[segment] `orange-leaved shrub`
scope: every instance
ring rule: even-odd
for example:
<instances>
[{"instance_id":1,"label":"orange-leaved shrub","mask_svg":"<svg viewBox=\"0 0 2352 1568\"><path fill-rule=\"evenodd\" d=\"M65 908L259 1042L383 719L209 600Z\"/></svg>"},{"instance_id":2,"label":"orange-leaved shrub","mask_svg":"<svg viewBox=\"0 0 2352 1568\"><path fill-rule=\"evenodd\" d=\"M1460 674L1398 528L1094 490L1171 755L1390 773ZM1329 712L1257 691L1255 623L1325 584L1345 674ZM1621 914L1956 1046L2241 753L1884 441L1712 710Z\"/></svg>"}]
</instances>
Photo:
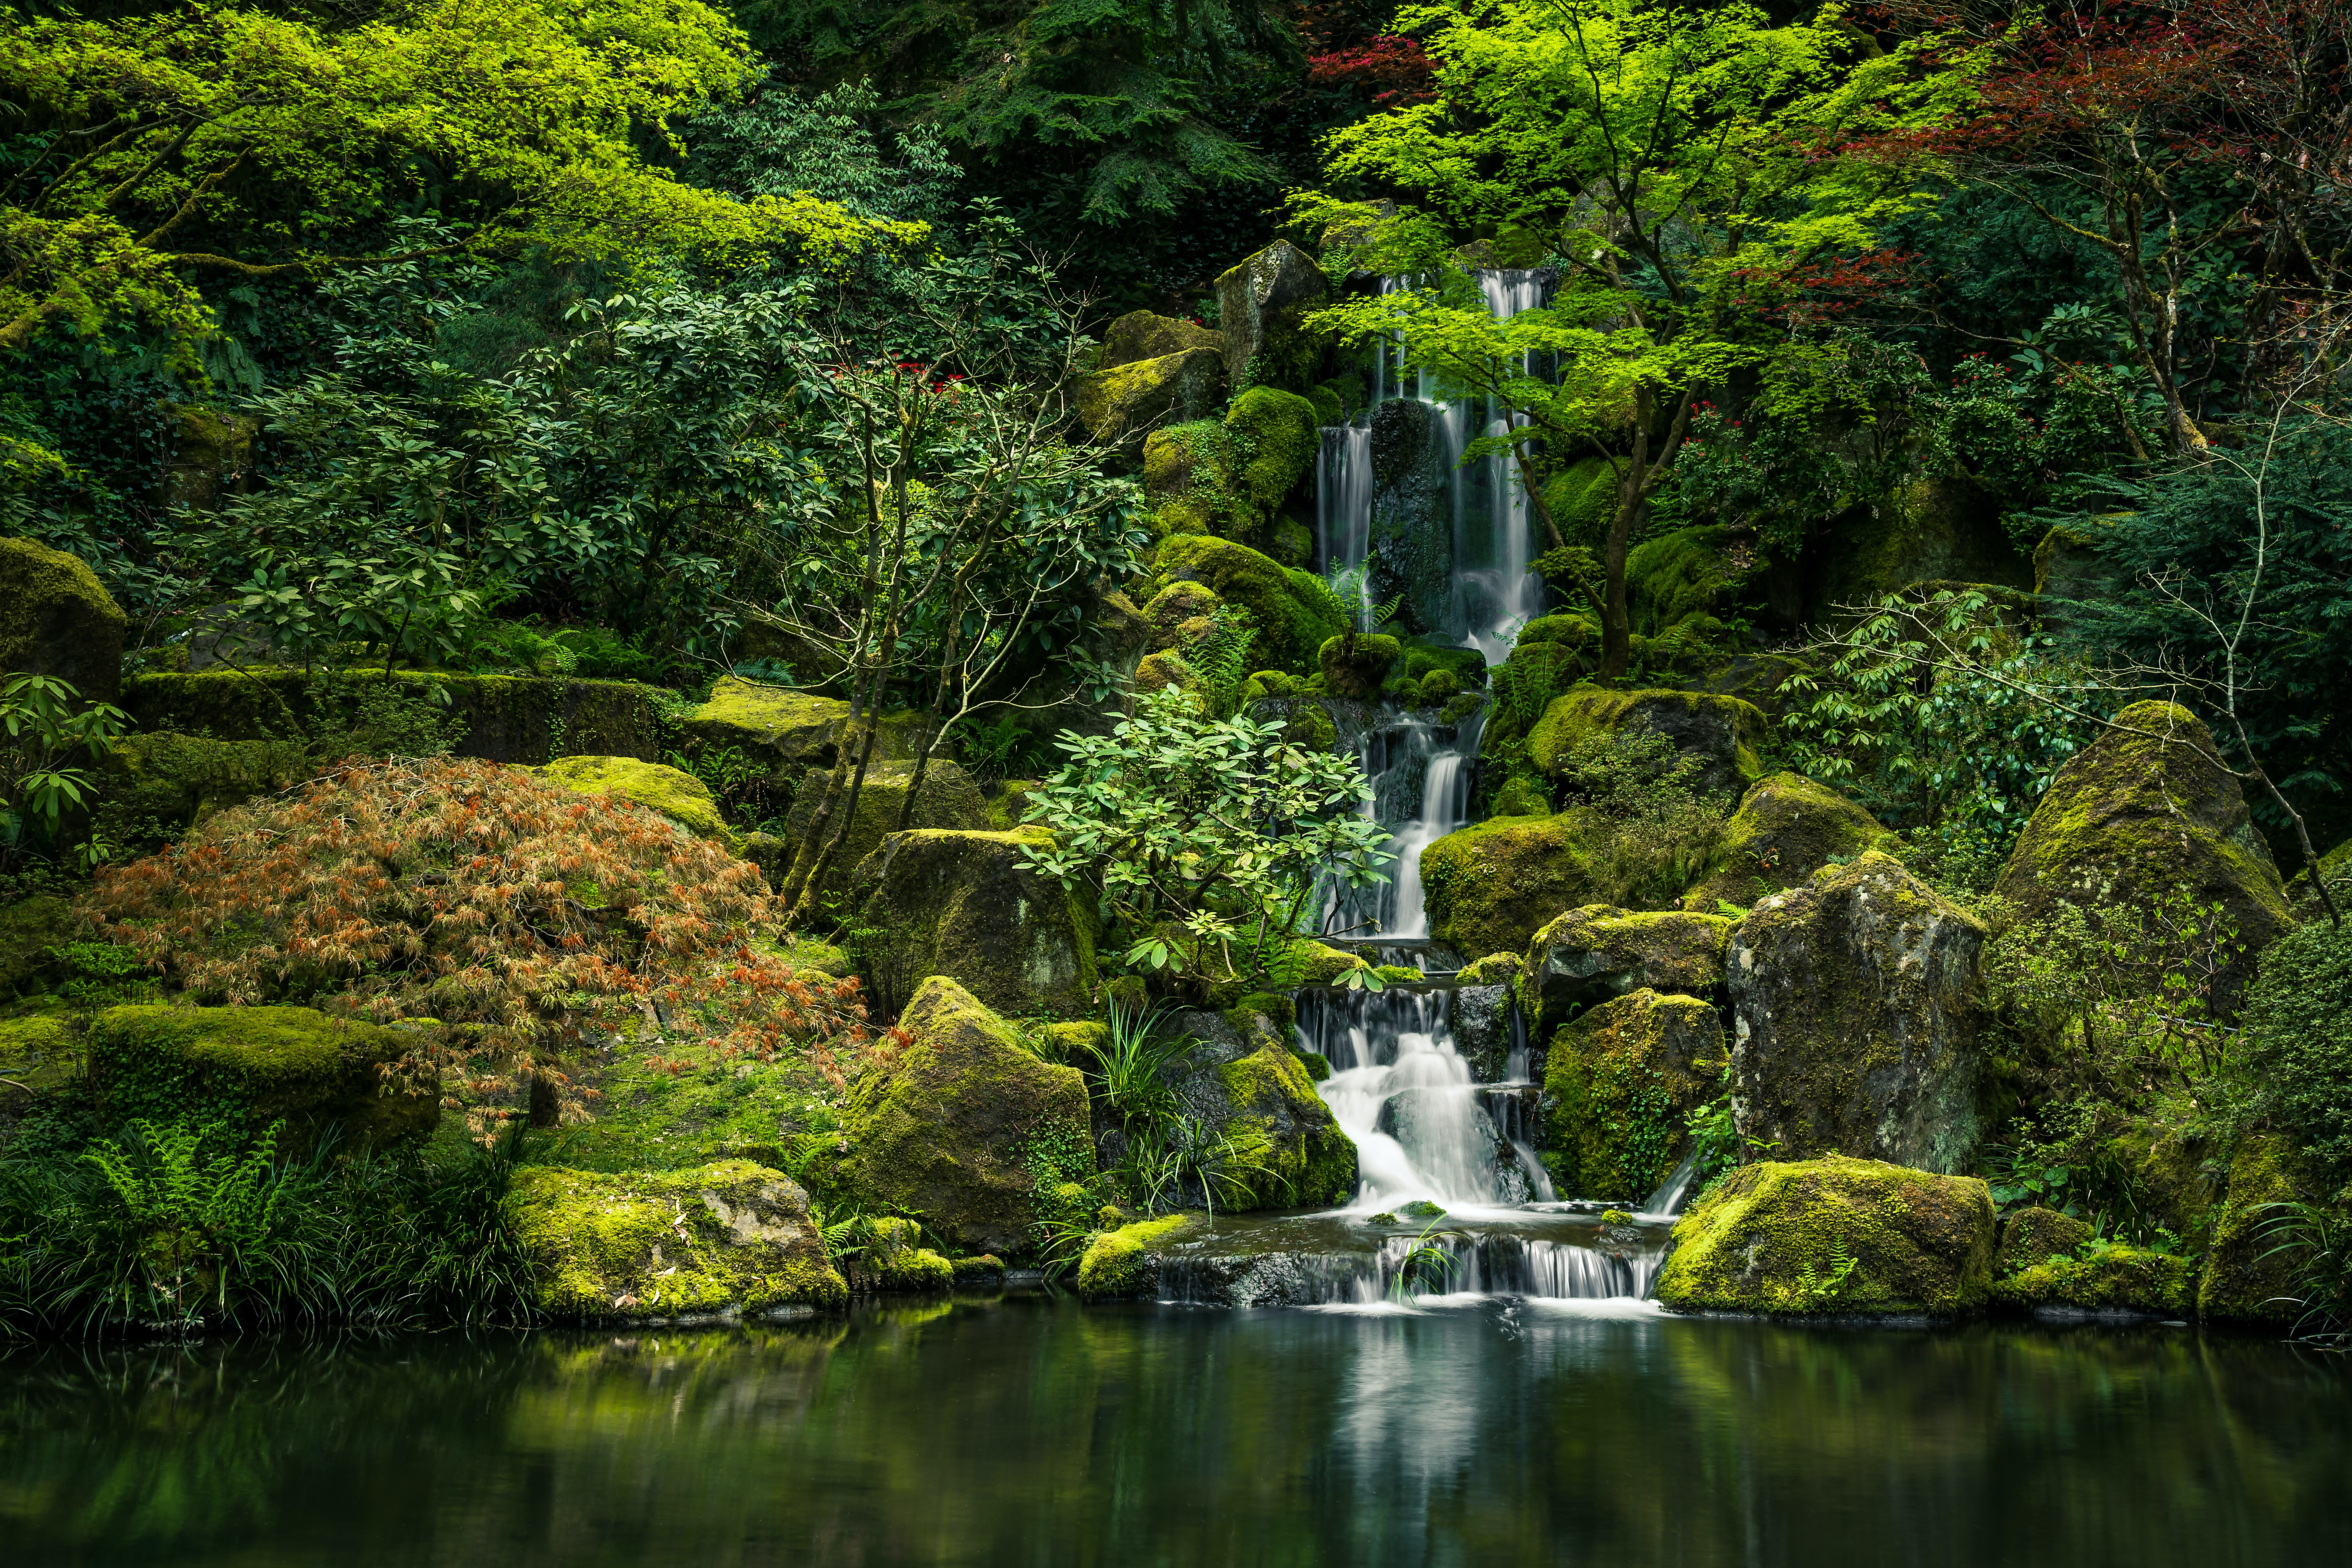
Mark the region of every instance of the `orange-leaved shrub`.
<instances>
[{"instance_id":1,"label":"orange-leaved shrub","mask_svg":"<svg viewBox=\"0 0 2352 1568\"><path fill-rule=\"evenodd\" d=\"M559 1114L574 1121L584 1112L560 1064L580 1044L698 1045L768 1061L791 1049L809 1056L838 1085L845 1076L838 1053L864 1043L866 1014L856 982L793 969L759 943L773 924L761 872L652 811L616 798L574 794L513 767L456 758L390 763L357 759L296 791L217 816L182 845L101 873L91 899L109 939L136 950L177 989L212 1004L300 1004L383 1020L432 1017L446 1026L423 1063L478 1133L512 1116L532 1082L557 1085Z\"/></svg>"}]
</instances>

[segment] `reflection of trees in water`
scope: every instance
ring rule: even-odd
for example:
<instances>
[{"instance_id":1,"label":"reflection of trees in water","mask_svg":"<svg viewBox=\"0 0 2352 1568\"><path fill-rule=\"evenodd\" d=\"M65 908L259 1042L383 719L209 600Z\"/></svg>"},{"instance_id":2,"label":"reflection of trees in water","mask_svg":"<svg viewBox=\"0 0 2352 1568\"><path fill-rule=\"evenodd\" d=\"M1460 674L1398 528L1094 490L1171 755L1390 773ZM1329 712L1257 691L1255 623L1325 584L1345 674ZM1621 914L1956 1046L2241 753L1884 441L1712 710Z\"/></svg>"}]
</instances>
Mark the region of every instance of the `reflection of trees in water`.
<instances>
[{"instance_id":1,"label":"reflection of trees in water","mask_svg":"<svg viewBox=\"0 0 2352 1568\"><path fill-rule=\"evenodd\" d=\"M1337 1561L1838 1562L1894 1531L1933 1563L2252 1561L2341 1548L2340 1479L2352 1441L2345 1369L2258 1341L2203 1340L2187 1331L1802 1331L1722 1322L1603 1322L1552 1316L1534 1305L1396 1319L1014 1304L897 1308L811 1324L705 1331L466 1336L49 1350L0 1361L0 1534L26 1563L71 1552L142 1562L217 1553L243 1562L504 1561L523 1563L827 1562L1297 1563Z\"/></svg>"}]
</instances>

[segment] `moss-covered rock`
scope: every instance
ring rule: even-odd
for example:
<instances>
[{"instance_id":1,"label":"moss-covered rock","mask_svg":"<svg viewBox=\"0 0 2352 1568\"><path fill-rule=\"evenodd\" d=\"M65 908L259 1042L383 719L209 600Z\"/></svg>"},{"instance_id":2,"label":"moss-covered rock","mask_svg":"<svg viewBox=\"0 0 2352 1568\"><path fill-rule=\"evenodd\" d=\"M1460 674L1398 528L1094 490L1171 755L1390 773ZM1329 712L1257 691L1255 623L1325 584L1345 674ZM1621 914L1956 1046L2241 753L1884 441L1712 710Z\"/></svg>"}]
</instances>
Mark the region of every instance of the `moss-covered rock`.
<instances>
[{"instance_id":1,"label":"moss-covered rock","mask_svg":"<svg viewBox=\"0 0 2352 1568\"><path fill-rule=\"evenodd\" d=\"M1061 885L1034 870L1023 849L1051 847L1049 831L1032 824L1008 832L921 830L890 834L857 868L850 887L862 923L873 931L866 948L867 967L878 1003L887 1009L908 998L930 975L950 975L988 1006L1012 1013L1071 1015L1087 1010L1097 981L1091 916Z\"/></svg>"},{"instance_id":2,"label":"moss-covered rock","mask_svg":"<svg viewBox=\"0 0 2352 1568\"><path fill-rule=\"evenodd\" d=\"M1326 692L1339 699L1364 699L1376 695L1402 654L1402 643L1391 636L1360 633L1351 637L1344 634L1326 640L1318 652L1318 664L1324 677Z\"/></svg>"},{"instance_id":3,"label":"moss-covered rock","mask_svg":"<svg viewBox=\"0 0 2352 1568\"><path fill-rule=\"evenodd\" d=\"M2337 910L2343 911L2352 907L2352 839L2347 839L2320 855L2315 866L2305 865L2287 884L2287 894L2304 920L2324 918L2325 912L2315 886L2315 876L2324 883Z\"/></svg>"},{"instance_id":4,"label":"moss-covered rock","mask_svg":"<svg viewBox=\"0 0 2352 1568\"><path fill-rule=\"evenodd\" d=\"M873 1209L918 1215L953 1250L1010 1256L1027 1251L1040 1207L1040 1187L1091 1177L1094 1160L1086 1084L1078 1070L1048 1063L1022 1048L1012 1028L955 981L937 975L922 983L898 1019L908 1042L878 1055L856 1083L826 1180Z\"/></svg>"},{"instance_id":5,"label":"moss-covered rock","mask_svg":"<svg viewBox=\"0 0 2352 1568\"><path fill-rule=\"evenodd\" d=\"M1615 468L1607 458L1595 457L1580 459L1550 479L1543 488L1544 503L1566 544L1599 551L1602 548L1618 503L1619 479Z\"/></svg>"},{"instance_id":6,"label":"moss-covered rock","mask_svg":"<svg viewBox=\"0 0 2352 1568\"><path fill-rule=\"evenodd\" d=\"M133 732L117 742L100 766L100 802L94 819L96 826L120 844L140 847L174 839L220 810L242 805L255 795L278 793L317 774L316 751L300 740L222 740L163 731Z\"/></svg>"},{"instance_id":7,"label":"moss-covered rock","mask_svg":"<svg viewBox=\"0 0 2352 1568\"><path fill-rule=\"evenodd\" d=\"M1457 973L1456 978L1460 984L1466 986L1515 984L1521 973L1525 961L1523 954L1512 952L1495 952L1474 961Z\"/></svg>"},{"instance_id":8,"label":"moss-covered rock","mask_svg":"<svg viewBox=\"0 0 2352 1568\"><path fill-rule=\"evenodd\" d=\"M1741 1135L1771 1142L1793 1157L1837 1150L1945 1173L1965 1168L1977 1135L1974 1097L1980 1063L1977 974L1987 930L1883 854L1872 851L1845 866L1829 868L1803 887L1763 900L1735 930L1731 943L1727 988L1735 1021L1734 1071Z\"/></svg>"},{"instance_id":9,"label":"moss-covered rock","mask_svg":"<svg viewBox=\"0 0 2352 1568\"><path fill-rule=\"evenodd\" d=\"M115 702L121 687L121 661L126 618L87 564L76 556L23 538L0 538L0 674L37 674L66 680L87 700Z\"/></svg>"},{"instance_id":10,"label":"moss-covered rock","mask_svg":"<svg viewBox=\"0 0 2352 1568\"><path fill-rule=\"evenodd\" d=\"M1216 283L1227 380L1236 390L1260 384L1302 392L1317 382L1327 342L1304 328L1304 317L1323 303L1328 286L1318 266L1306 253L1286 240L1278 240L1218 277Z\"/></svg>"},{"instance_id":11,"label":"moss-covered rock","mask_svg":"<svg viewBox=\"0 0 2352 1568\"><path fill-rule=\"evenodd\" d=\"M2059 1256L1996 1279L1991 1291L1993 1302L2011 1310L2050 1312L2130 1313L2184 1319L2194 1310L2197 1283L2196 1268L2188 1259L2175 1255L2116 1246L2083 1257Z\"/></svg>"},{"instance_id":12,"label":"moss-covered rock","mask_svg":"<svg viewBox=\"0 0 2352 1568\"><path fill-rule=\"evenodd\" d=\"M2279 1237L2272 1230L2282 1211L2274 1205L2311 1201L2319 1196L2310 1173L2288 1140L2275 1134L2259 1134L2244 1140L2231 1160L2222 1210L2215 1226L2197 1303L2200 1313L2209 1319L2252 1323L2290 1324L2304 1313L2296 1278L2301 1259L2292 1252L2278 1250Z\"/></svg>"},{"instance_id":13,"label":"moss-covered rock","mask_svg":"<svg viewBox=\"0 0 2352 1568\"><path fill-rule=\"evenodd\" d=\"M847 835L826 871L821 893L847 893L861 865L882 843L886 836L898 831L917 766L911 762L871 763L858 792ZM988 801L967 773L954 762L935 755L925 767L908 826L923 830L984 831L991 826ZM802 856L814 856L821 847L815 838L820 813L824 813L825 835L840 830L840 807L824 810L837 790L835 770L812 771L804 776L786 818L785 830Z\"/></svg>"},{"instance_id":14,"label":"moss-covered rock","mask_svg":"<svg viewBox=\"0 0 2352 1568\"><path fill-rule=\"evenodd\" d=\"M708 700L685 718L684 728L698 742L711 749L737 748L747 757L777 769L803 770L812 766L830 766L849 710L846 701L793 689L753 682L730 675L718 680Z\"/></svg>"},{"instance_id":15,"label":"moss-covered rock","mask_svg":"<svg viewBox=\"0 0 2352 1568\"><path fill-rule=\"evenodd\" d=\"M1090 1300L1123 1299L1149 1294L1157 1285L1156 1251L1203 1223L1198 1215L1181 1214L1129 1224L1093 1237L1082 1255L1076 1273L1077 1293Z\"/></svg>"},{"instance_id":16,"label":"moss-covered rock","mask_svg":"<svg viewBox=\"0 0 2352 1568\"><path fill-rule=\"evenodd\" d=\"M1592 884L1570 817L1497 817L1440 837L1423 850L1420 868L1432 937L1463 952L1526 951L1536 932L1561 912L1589 903Z\"/></svg>"},{"instance_id":17,"label":"moss-covered rock","mask_svg":"<svg viewBox=\"0 0 2352 1568\"><path fill-rule=\"evenodd\" d=\"M1314 1089L1314 1079L1288 1044L1288 1027L1276 1016L1283 1008L1271 998L1245 998L1225 1014L1181 1014L1176 1026L1193 1037L1190 1052L1165 1079L1181 1107L1210 1134L1229 1141L1225 1176L1215 1193L1192 1192L1192 1199L1228 1210L1329 1205L1346 1200L1358 1180L1356 1147Z\"/></svg>"},{"instance_id":18,"label":"moss-covered rock","mask_svg":"<svg viewBox=\"0 0 2352 1568\"><path fill-rule=\"evenodd\" d=\"M505 1210L517 1243L532 1263L538 1308L555 1318L572 1320L645 1319L766 1310L787 1306L839 1304L846 1299L846 1284L827 1259L803 1191L787 1176L747 1160L728 1160L688 1170L606 1173L531 1165L517 1169Z\"/></svg>"},{"instance_id":19,"label":"moss-covered rock","mask_svg":"<svg viewBox=\"0 0 2352 1568\"><path fill-rule=\"evenodd\" d=\"M1815 1161L1762 1163L1743 1167L1700 1198L1674 1228L1675 1251L1658 1279L1655 1299L1671 1310L1809 1316L1896 1315L1948 1318L1979 1312L1988 1299L1994 1249L1994 1210L1985 1183L1973 1178L1940 1175L1884 1163L1831 1155Z\"/></svg>"},{"instance_id":20,"label":"moss-covered rock","mask_svg":"<svg viewBox=\"0 0 2352 1568\"><path fill-rule=\"evenodd\" d=\"M55 1012L0 1021L0 1077L18 1087L11 1094L27 1091L39 1095L59 1089L69 1080L81 1057L81 1041L65 1017Z\"/></svg>"},{"instance_id":21,"label":"moss-covered rock","mask_svg":"<svg viewBox=\"0 0 2352 1568\"><path fill-rule=\"evenodd\" d=\"M1098 363L1100 368L1113 368L1199 349L1212 349L1222 354L1224 344L1221 334L1194 321L1137 310L1118 317L1104 331Z\"/></svg>"},{"instance_id":22,"label":"moss-covered rock","mask_svg":"<svg viewBox=\"0 0 2352 1568\"><path fill-rule=\"evenodd\" d=\"M1139 452L1144 435L1156 425L1201 418L1216 405L1224 373L1224 358L1213 348L1197 347L1099 370L1078 378L1074 402L1080 419L1097 440Z\"/></svg>"},{"instance_id":23,"label":"moss-covered rock","mask_svg":"<svg viewBox=\"0 0 2352 1568\"><path fill-rule=\"evenodd\" d=\"M740 850L743 838L726 826L711 791L698 779L677 768L628 757L573 756L559 759L533 771L547 781L574 793L620 796L657 813L700 837Z\"/></svg>"},{"instance_id":24,"label":"moss-covered rock","mask_svg":"<svg viewBox=\"0 0 2352 1568\"><path fill-rule=\"evenodd\" d=\"M1526 954L1520 985L1523 1005L1535 1020L1534 1036L1544 1038L1580 1009L1645 988L1669 994L1713 997L1722 989L1732 921L1721 916L1677 911L1636 912L1598 904L1573 909L1550 921L1535 936Z\"/></svg>"},{"instance_id":25,"label":"moss-covered rock","mask_svg":"<svg viewBox=\"0 0 2352 1568\"><path fill-rule=\"evenodd\" d=\"M47 950L56 945L100 940L92 921L77 914L69 901L54 897L36 896L0 908L0 1000L42 989L41 977L52 965Z\"/></svg>"},{"instance_id":26,"label":"moss-covered rock","mask_svg":"<svg viewBox=\"0 0 2352 1568\"><path fill-rule=\"evenodd\" d=\"M1150 628L1149 647L1152 652L1179 650L1190 636L1183 628L1213 615L1222 602L1216 593L1202 583L1181 580L1158 592L1141 611Z\"/></svg>"},{"instance_id":27,"label":"moss-covered rock","mask_svg":"<svg viewBox=\"0 0 2352 1568\"><path fill-rule=\"evenodd\" d=\"M1712 644L1723 638L1723 627L1715 612L1727 604L1745 578L1752 551L1736 552L1733 547L1753 537L1743 525L1717 523L1669 531L1635 543L1628 552L1625 570L1631 630L1643 637Z\"/></svg>"},{"instance_id":28,"label":"moss-covered rock","mask_svg":"<svg viewBox=\"0 0 2352 1568\"><path fill-rule=\"evenodd\" d=\"M240 1115L255 1131L275 1121L287 1124L280 1150L300 1149L332 1130L342 1146L385 1147L422 1140L436 1127L441 1109L437 1079L430 1072L403 1072L425 1042L411 1031L336 1017L306 1007L130 1005L110 1008L96 1016L86 1040L93 1085L110 1118L165 1121Z\"/></svg>"},{"instance_id":29,"label":"moss-covered rock","mask_svg":"<svg viewBox=\"0 0 2352 1568\"><path fill-rule=\"evenodd\" d=\"M857 1260L851 1276L857 1289L896 1293L937 1294L952 1289L957 1279L956 1266L938 1251L923 1247L920 1226L909 1218L891 1217L873 1221L863 1255Z\"/></svg>"},{"instance_id":30,"label":"moss-covered rock","mask_svg":"<svg viewBox=\"0 0 2352 1568\"><path fill-rule=\"evenodd\" d=\"M1241 479L1252 501L1269 518L1313 472L1319 447L1319 420L1312 401L1297 394L1261 384L1248 387L1236 396L1224 419L1242 463Z\"/></svg>"},{"instance_id":31,"label":"moss-covered rock","mask_svg":"<svg viewBox=\"0 0 2352 1568\"><path fill-rule=\"evenodd\" d=\"M1147 655L1139 662L1131 685L1137 694L1147 694L1172 688L1196 698L1200 688L1199 677L1180 652L1171 649Z\"/></svg>"},{"instance_id":32,"label":"moss-covered rock","mask_svg":"<svg viewBox=\"0 0 2352 1568\"><path fill-rule=\"evenodd\" d=\"M1824 625L1844 619L1853 606L1874 605L1885 595L1912 584L1931 582L2031 588L2032 565L2013 542L2001 520L2000 500L1964 477L1926 476L1911 481L1877 504L1856 507L1834 521L1809 549L1803 614L1807 621Z\"/></svg>"},{"instance_id":33,"label":"moss-covered rock","mask_svg":"<svg viewBox=\"0 0 2352 1568\"><path fill-rule=\"evenodd\" d=\"M1256 649L1273 667L1301 673L1310 673L1323 642L1347 629L1335 601L1320 583L1307 573L1283 567L1265 555L1239 543L1205 535L1181 534L1163 539L1154 558L1160 577L1168 582L1192 581L1206 584L1223 600L1247 611L1256 630Z\"/></svg>"},{"instance_id":34,"label":"moss-covered rock","mask_svg":"<svg viewBox=\"0 0 2352 1568\"><path fill-rule=\"evenodd\" d=\"M1702 999L1643 988L1596 1005L1557 1033L1548 1055L1544 1079L1542 1159L1560 1195L1638 1202L1660 1186L1688 1151L1687 1116L1712 1098L1725 1050L1721 1023L1713 1006Z\"/></svg>"},{"instance_id":35,"label":"moss-covered rock","mask_svg":"<svg viewBox=\"0 0 2352 1568\"><path fill-rule=\"evenodd\" d=\"M1577 744L1601 734L1648 731L1665 735L1679 750L1700 759L1702 766L1694 784L1706 793L1731 793L1762 776L1759 751L1769 738L1769 723L1761 710L1741 699L1702 692L1657 689L1623 690L1580 686L1552 701L1527 737L1529 761L1547 773L1557 775Z\"/></svg>"},{"instance_id":36,"label":"moss-covered rock","mask_svg":"<svg viewBox=\"0 0 2352 1568\"><path fill-rule=\"evenodd\" d=\"M1683 907L1687 910L1713 912L1724 902L1745 909L1767 895L1802 884L1833 858L1850 859L1867 849L1890 847L1895 838L1864 810L1827 787L1792 773L1780 773L1751 785L1727 823L1713 872L1684 895Z\"/></svg>"},{"instance_id":37,"label":"moss-covered rock","mask_svg":"<svg viewBox=\"0 0 2352 1568\"><path fill-rule=\"evenodd\" d=\"M2054 1258L2074 1255L2092 1240L2095 1233L2090 1223L2044 1207L2028 1207L2010 1215L2002 1223L1995 1268L1996 1278L2005 1278L2040 1266Z\"/></svg>"},{"instance_id":38,"label":"moss-covered rock","mask_svg":"<svg viewBox=\"0 0 2352 1568\"><path fill-rule=\"evenodd\" d=\"M2150 700L2132 705L2116 716L2116 728L2069 761L2053 780L2012 850L1995 889L2026 921L2047 916L2061 900L2084 908L2118 904L2143 913L2186 897L2200 913L2217 903L2243 944L2243 952L2224 963L2213 987L2216 1011L2232 1016L2262 948L2288 927L2291 920L2281 878L2250 817L2236 778L2223 766L2205 724L2179 705Z\"/></svg>"}]
</instances>

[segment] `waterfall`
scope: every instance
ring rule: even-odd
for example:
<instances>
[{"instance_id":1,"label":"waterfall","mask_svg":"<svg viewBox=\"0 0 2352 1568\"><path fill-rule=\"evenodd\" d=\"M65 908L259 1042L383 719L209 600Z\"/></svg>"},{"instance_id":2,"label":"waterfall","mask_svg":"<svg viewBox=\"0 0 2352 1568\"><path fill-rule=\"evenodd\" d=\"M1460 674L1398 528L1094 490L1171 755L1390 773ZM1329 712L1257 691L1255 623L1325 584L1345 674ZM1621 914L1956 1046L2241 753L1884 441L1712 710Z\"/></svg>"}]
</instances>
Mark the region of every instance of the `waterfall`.
<instances>
[{"instance_id":1,"label":"waterfall","mask_svg":"<svg viewBox=\"0 0 2352 1568\"><path fill-rule=\"evenodd\" d=\"M1370 426L1324 427L1317 462L1317 550L1328 573L1335 573L1363 563L1369 552L1373 486Z\"/></svg>"}]
</instances>

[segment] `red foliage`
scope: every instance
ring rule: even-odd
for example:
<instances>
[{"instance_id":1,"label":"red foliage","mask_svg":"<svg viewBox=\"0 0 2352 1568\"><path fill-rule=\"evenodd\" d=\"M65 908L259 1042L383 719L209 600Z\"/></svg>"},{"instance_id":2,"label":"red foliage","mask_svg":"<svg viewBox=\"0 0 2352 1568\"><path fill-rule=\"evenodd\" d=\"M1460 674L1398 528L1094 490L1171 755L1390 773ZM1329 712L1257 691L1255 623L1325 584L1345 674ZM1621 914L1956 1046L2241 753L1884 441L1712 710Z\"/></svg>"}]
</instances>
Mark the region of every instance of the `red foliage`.
<instances>
[{"instance_id":1,"label":"red foliage","mask_svg":"<svg viewBox=\"0 0 2352 1568\"><path fill-rule=\"evenodd\" d=\"M1432 67L1419 42L1409 37L1383 35L1359 45L1309 56L1307 79L1311 86L1368 92L1375 104L1385 106L1423 102L1433 99Z\"/></svg>"},{"instance_id":2,"label":"red foliage","mask_svg":"<svg viewBox=\"0 0 2352 1568\"><path fill-rule=\"evenodd\" d=\"M1878 249L1853 256L1836 256L1778 269L1741 268L1733 273L1740 290L1735 300L1741 308L1756 310L1763 319L1796 327L1819 324L1845 316L1867 304L1894 294L1906 284L1913 253Z\"/></svg>"}]
</instances>

